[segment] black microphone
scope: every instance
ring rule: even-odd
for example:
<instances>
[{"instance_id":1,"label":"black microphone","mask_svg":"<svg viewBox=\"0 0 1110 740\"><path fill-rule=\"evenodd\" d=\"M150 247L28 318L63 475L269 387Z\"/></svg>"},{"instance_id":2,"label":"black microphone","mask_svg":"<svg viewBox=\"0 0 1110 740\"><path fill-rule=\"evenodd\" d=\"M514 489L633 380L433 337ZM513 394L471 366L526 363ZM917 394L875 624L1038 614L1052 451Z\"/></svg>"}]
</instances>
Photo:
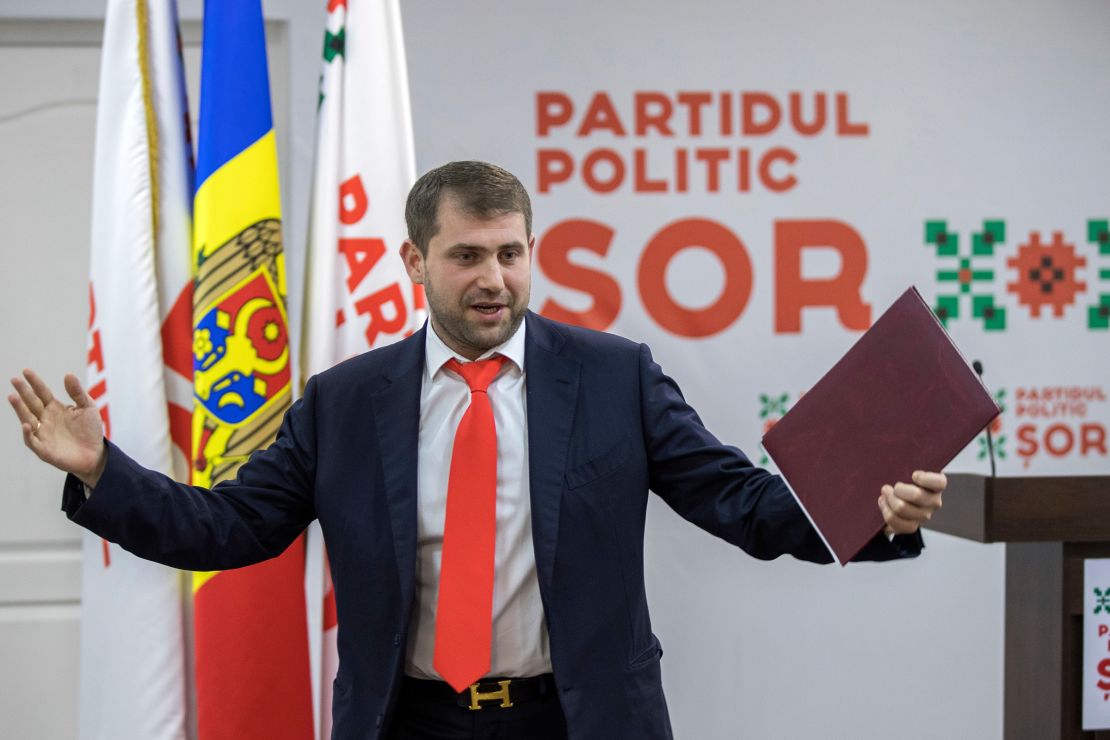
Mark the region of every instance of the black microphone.
<instances>
[{"instance_id":1,"label":"black microphone","mask_svg":"<svg viewBox=\"0 0 1110 740\"><path fill-rule=\"evenodd\" d=\"M986 427L987 443L991 469L991 477L996 478L996 469L995 456L993 448L993 443L990 424ZM973 369L982 381L983 371L983 364L978 360L974 360L972 364Z\"/></svg>"}]
</instances>

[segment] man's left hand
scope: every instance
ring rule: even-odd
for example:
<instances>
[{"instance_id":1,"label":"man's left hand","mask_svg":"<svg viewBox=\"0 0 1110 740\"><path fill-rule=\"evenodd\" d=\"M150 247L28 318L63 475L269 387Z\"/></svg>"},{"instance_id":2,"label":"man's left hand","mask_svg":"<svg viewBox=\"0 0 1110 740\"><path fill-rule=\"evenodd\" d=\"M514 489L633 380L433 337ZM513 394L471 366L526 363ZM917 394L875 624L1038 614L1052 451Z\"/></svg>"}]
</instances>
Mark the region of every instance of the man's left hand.
<instances>
[{"instance_id":1,"label":"man's left hand","mask_svg":"<svg viewBox=\"0 0 1110 740\"><path fill-rule=\"evenodd\" d=\"M935 511L942 507L942 493L948 483L944 473L915 471L912 476L912 483L899 483L883 486L878 500L878 504L886 524L885 531L888 535L911 534L917 531L921 525L931 519Z\"/></svg>"}]
</instances>

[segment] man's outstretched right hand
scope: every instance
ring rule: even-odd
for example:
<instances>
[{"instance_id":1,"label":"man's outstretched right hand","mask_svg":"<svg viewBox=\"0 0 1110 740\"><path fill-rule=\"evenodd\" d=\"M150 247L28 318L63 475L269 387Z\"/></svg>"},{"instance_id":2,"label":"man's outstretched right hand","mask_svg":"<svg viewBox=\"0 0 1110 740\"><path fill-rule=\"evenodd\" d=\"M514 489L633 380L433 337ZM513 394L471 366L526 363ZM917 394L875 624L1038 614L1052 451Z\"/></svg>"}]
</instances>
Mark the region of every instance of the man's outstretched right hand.
<instances>
[{"instance_id":1,"label":"man's outstretched right hand","mask_svg":"<svg viewBox=\"0 0 1110 740\"><path fill-rule=\"evenodd\" d=\"M22 378L13 378L11 382L17 393L9 395L8 399L20 420L25 444L42 460L64 471L75 475L91 488L95 486L105 467L107 454L103 439L103 426L99 412L92 398L85 392L75 375L67 374L64 379L64 386L74 405L64 405L56 399L42 379L29 369L24 369Z\"/></svg>"}]
</instances>

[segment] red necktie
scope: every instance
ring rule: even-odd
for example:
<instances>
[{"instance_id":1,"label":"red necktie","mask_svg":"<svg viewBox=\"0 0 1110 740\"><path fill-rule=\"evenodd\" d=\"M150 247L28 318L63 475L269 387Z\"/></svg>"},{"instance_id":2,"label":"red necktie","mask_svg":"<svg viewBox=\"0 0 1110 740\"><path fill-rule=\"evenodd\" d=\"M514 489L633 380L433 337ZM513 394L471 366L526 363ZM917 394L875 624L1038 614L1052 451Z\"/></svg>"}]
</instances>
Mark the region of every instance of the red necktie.
<instances>
[{"instance_id":1,"label":"red necktie","mask_svg":"<svg viewBox=\"0 0 1110 740\"><path fill-rule=\"evenodd\" d=\"M460 692L486 674L491 664L493 585L496 520L497 450L495 422L492 409L486 390L507 358L499 357L462 364L452 358L445 366L465 379L471 392L470 404L457 427L451 458L435 632L433 665L446 682Z\"/></svg>"}]
</instances>

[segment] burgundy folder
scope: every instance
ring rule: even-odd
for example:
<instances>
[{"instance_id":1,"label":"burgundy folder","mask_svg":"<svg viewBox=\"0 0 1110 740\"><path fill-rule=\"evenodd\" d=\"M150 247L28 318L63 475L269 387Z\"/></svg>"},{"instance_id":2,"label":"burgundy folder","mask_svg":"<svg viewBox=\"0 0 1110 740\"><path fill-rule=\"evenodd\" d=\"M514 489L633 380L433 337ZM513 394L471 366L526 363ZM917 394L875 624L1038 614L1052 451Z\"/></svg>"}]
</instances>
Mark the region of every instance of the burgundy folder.
<instances>
[{"instance_id":1,"label":"burgundy folder","mask_svg":"<svg viewBox=\"0 0 1110 740\"><path fill-rule=\"evenodd\" d=\"M914 470L940 471L1001 411L916 289L911 286L854 345L763 437L763 444L837 561L845 564L885 526L877 502L882 485L910 481Z\"/></svg>"}]
</instances>

